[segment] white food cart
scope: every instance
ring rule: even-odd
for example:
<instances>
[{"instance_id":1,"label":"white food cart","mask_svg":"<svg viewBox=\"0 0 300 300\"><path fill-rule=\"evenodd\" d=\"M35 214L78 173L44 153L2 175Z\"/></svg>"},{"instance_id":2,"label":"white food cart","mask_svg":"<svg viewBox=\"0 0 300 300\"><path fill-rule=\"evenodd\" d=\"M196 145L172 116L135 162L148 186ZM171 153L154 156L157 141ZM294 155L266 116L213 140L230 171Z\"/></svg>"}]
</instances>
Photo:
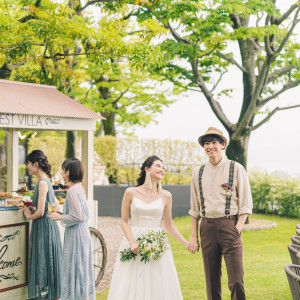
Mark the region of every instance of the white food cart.
<instances>
[{"instance_id":1,"label":"white food cart","mask_svg":"<svg viewBox=\"0 0 300 300\"><path fill-rule=\"evenodd\" d=\"M89 222L89 226L97 227L98 203L93 197L93 132L96 128L96 120L103 118L94 112L58 91L56 87L50 86L2 80L0 80L0 130L7 130L7 191L16 191L18 188L18 130L48 130L82 131L82 141L81 158L85 172L84 175L83 185L86 191L90 216ZM5 299L22 300L27 299L27 288L28 280L27 276L28 262L29 231L30 223L23 215L23 210L15 210L11 211L0 211L0 298Z\"/></svg>"}]
</instances>

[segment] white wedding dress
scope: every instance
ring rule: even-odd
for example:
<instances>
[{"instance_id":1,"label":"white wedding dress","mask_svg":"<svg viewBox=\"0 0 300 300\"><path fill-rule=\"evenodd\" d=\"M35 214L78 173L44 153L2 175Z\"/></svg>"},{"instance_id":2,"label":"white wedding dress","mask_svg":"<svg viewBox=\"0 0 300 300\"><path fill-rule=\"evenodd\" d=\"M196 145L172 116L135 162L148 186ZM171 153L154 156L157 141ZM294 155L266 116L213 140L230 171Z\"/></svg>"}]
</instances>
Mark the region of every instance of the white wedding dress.
<instances>
[{"instance_id":1,"label":"white wedding dress","mask_svg":"<svg viewBox=\"0 0 300 300\"><path fill-rule=\"evenodd\" d=\"M115 264L108 297L109 300L181 300L183 299L171 249L170 247L161 257L159 260L146 263L140 261L137 256L136 260L132 260L125 262L120 262L120 254L118 253ZM131 205L132 233L135 240L144 232L150 230L162 230L161 224L164 208L164 204L161 198L147 204L134 196ZM124 249L131 247L125 236L119 248L119 252Z\"/></svg>"}]
</instances>

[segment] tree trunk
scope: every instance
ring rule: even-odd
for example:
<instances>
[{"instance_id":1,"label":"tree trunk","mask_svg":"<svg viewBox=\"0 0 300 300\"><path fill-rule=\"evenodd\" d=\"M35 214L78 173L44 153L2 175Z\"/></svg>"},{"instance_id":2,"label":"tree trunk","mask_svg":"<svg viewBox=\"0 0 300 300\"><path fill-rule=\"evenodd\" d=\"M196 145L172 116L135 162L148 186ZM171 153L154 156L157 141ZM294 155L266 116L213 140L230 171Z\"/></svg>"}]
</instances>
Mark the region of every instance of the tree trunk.
<instances>
[{"instance_id":1,"label":"tree trunk","mask_svg":"<svg viewBox=\"0 0 300 300\"><path fill-rule=\"evenodd\" d=\"M107 119L102 121L103 127L104 135L107 135L116 136L115 121L114 123L115 117L115 113L111 112L107 112L109 113L102 113L102 116L106 118Z\"/></svg>"},{"instance_id":2,"label":"tree trunk","mask_svg":"<svg viewBox=\"0 0 300 300\"><path fill-rule=\"evenodd\" d=\"M9 79L10 75L11 75L11 71L8 67L6 63L4 63L0 69L0 79Z\"/></svg>"},{"instance_id":3,"label":"tree trunk","mask_svg":"<svg viewBox=\"0 0 300 300\"><path fill-rule=\"evenodd\" d=\"M103 111L102 116L106 118L106 120L102 121L101 120L102 124L104 133L104 135L107 135L116 136L115 123L115 113L110 111L106 112L104 112ZM108 87L103 86L102 87L101 82L105 82L109 80L105 77L101 77L99 80L98 90L100 94L100 98L107 100L111 98L111 93ZM112 103L114 109L115 108L116 108L117 103Z\"/></svg>"},{"instance_id":4,"label":"tree trunk","mask_svg":"<svg viewBox=\"0 0 300 300\"><path fill-rule=\"evenodd\" d=\"M76 131L67 131L67 140L66 151L65 155L66 159L69 158L74 158L76 154L75 155L76 144L75 146L76 138Z\"/></svg>"},{"instance_id":5,"label":"tree trunk","mask_svg":"<svg viewBox=\"0 0 300 300\"><path fill-rule=\"evenodd\" d=\"M248 145L250 137L250 133L246 136L234 137L230 137L230 141L226 149L226 154L229 160L230 159L236 161L244 166L245 169L247 169L247 163Z\"/></svg>"}]
</instances>

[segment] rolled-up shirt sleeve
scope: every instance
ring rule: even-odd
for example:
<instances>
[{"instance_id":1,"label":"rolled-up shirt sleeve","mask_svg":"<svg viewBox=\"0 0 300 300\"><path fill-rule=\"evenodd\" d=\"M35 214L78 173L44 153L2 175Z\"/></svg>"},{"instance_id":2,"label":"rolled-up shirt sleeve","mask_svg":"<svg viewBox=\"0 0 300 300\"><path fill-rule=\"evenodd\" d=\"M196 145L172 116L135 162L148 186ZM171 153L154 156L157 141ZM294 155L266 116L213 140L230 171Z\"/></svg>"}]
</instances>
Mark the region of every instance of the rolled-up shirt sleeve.
<instances>
[{"instance_id":1,"label":"rolled-up shirt sleeve","mask_svg":"<svg viewBox=\"0 0 300 300\"><path fill-rule=\"evenodd\" d=\"M73 226L82 221L82 209L80 203L79 197L75 189L69 189L67 193L67 197L66 202L68 199L70 208L69 210L69 214L63 214L62 217L61 221L62 225L66 227Z\"/></svg>"},{"instance_id":2,"label":"rolled-up shirt sleeve","mask_svg":"<svg viewBox=\"0 0 300 300\"><path fill-rule=\"evenodd\" d=\"M239 210L238 215L247 214L251 215L252 214L253 204L251 190L249 181L248 176L246 171L242 165L238 165L240 166L237 169L237 185L236 189L237 195L239 201L238 204Z\"/></svg>"},{"instance_id":3,"label":"rolled-up shirt sleeve","mask_svg":"<svg viewBox=\"0 0 300 300\"><path fill-rule=\"evenodd\" d=\"M190 199L190 205L191 209L189 211L189 215L193 216L194 218L199 219L201 218L200 211L201 211L200 207L199 194L198 196L197 186L198 182L197 173L196 169L195 169L192 174L191 182Z\"/></svg>"}]
</instances>

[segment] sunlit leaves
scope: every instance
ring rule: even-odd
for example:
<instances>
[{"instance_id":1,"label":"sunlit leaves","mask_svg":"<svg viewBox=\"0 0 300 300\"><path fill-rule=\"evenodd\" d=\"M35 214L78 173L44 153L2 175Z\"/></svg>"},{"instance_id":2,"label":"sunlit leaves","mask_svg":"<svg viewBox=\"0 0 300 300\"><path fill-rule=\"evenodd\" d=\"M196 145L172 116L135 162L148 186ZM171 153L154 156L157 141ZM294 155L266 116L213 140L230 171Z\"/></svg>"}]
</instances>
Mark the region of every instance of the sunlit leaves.
<instances>
[{"instance_id":1,"label":"sunlit leaves","mask_svg":"<svg viewBox=\"0 0 300 300\"><path fill-rule=\"evenodd\" d=\"M36 7L31 3L27 3L25 15L32 17L25 22L21 22L16 18L24 17L24 13L20 13L22 6L17 7L18 9L12 10L13 5L6 6L1 3L0 22L0 34L2 38L0 44L0 50L4 53L15 63L22 61L30 56L41 56L45 59L49 59L54 61L63 60L70 54L72 55L84 54L96 62L101 63L111 58L118 59L125 56L135 67L139 68L158 63L161 57L159 49L152 46L148 50L148 45L154 36L156 37L165 33L165 29L153 20L148 20L141 24L141 32L139 33L140 45L131 43L126 40L126 33L123 29L126 25L126 21L114 20L109 20L103 29L93 25L82 16L77 14L71 9L64 4L60 4L47 0L43 0L41 6ZM22 2L15 2L14 5L22 4Z\"/></svg>"}]
</instances>

